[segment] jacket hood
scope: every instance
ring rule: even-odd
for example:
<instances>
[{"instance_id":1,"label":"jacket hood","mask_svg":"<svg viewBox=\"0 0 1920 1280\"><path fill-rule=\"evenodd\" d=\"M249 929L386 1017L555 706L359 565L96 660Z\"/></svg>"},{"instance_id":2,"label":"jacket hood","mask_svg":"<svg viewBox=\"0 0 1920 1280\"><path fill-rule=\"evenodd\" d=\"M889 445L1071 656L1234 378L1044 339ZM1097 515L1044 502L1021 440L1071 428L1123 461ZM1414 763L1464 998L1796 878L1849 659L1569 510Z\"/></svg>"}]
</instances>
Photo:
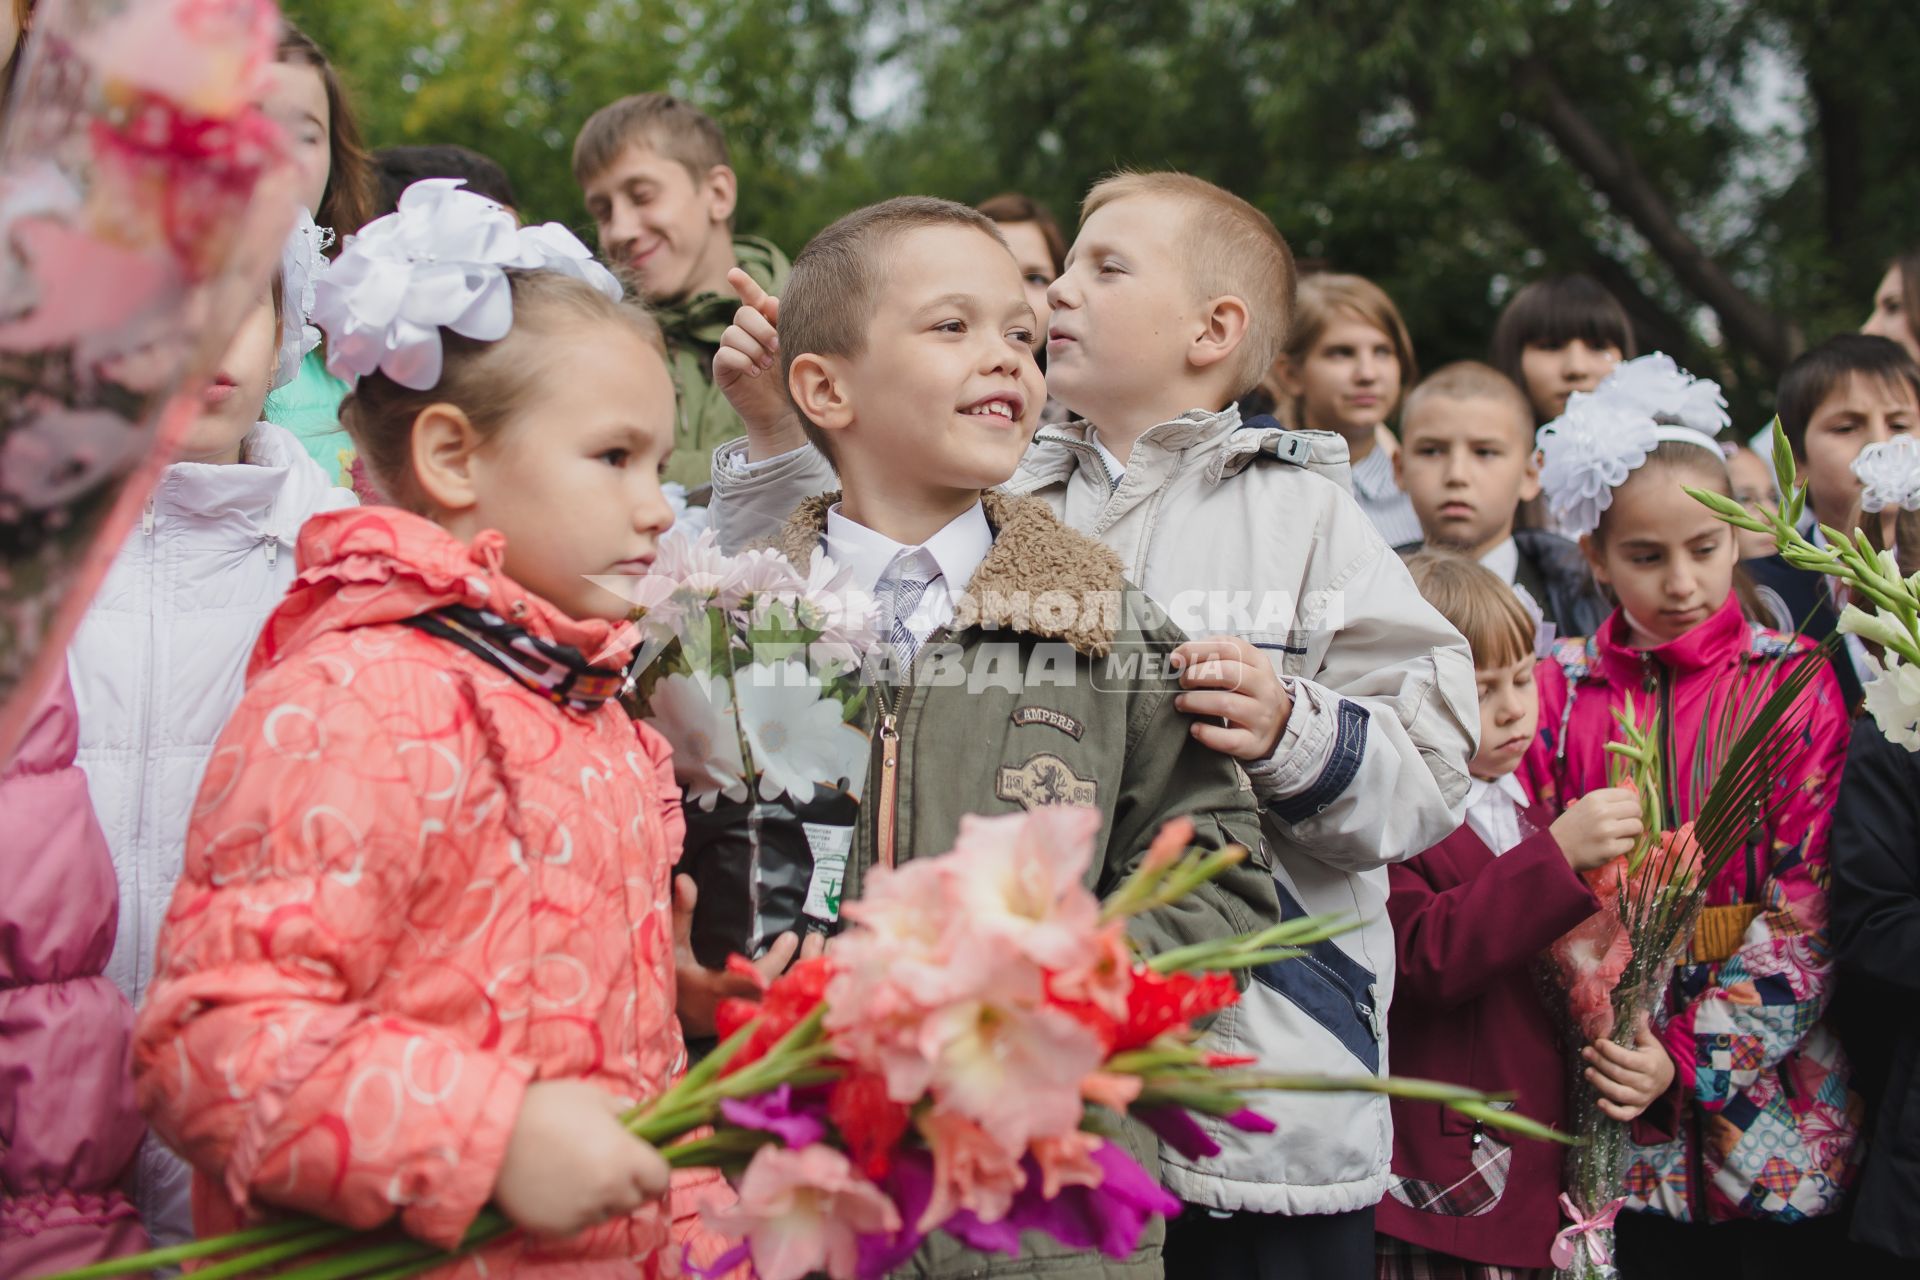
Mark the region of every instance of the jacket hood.
<instances>
[{"instance_id":1,"label":"jacket hood","mask_svg":"<svg viewBox=\"0 0 1920 1280\"><path fill-rule=\"evenodd\" d=\"M298 650L333 632L391 624L451 605L491 611L544 640L577 648L597 667L625 666L639 637L631 623L574 619L518 584L502 571L506 539L490 529L466 545L430 520L394 508L369 507L322 514L308 520L298 539L299 573L284 600L267 621L248 667L248 681Z\"/></svg>"},{"instance_id":2,"label":"jacket hood","mask_svg":"<svg viewBox=\"0 0 1920 1280\"><path fill-rule=\"evenodd\" d=\"M291 433L273 423L258 422L244 440L242 464L173 463L164 470L151 498L156 516L233 525L252 537L294 548L301 526L315 514L353 505L352 493L336 486Z\"/></svg>"},{"instance_id":3,"label":"jacket hood","mask_svg":"<svg viewBox=\"0 0 1920 1280\"><path fill-rule=\"evenodd\" d=\"M1240 471L1263 453L1323 472L1346 487L1349 458L1344 439L1331 432L1288 430L1268 415L1243 420L1236 404L1219 411L1194 410L1152 427L1137 440L1127 470L1168 470L1179 466L1204 465L1207 482L1215 485ZM1093 425L1079 418L1065 425L1039 430L1009 488L1022 494L1065 481L1085 459L1101 468L1092 438Z\"/></svg>"},{"instance_id":4,"label":"jacket hood","mask_svg":"<svg viewBox=\"0 0 1920 1280\"><path fill-rule=\"evenodd\" d=\"M981 495L985 515L995 534L993 546L962 591L956 591L955 631L975 625L1002 628L1066 643L1087 657L1103 657L1111 650L1121 610L1091 607L1057 610L1031 607L1049 595L1082 601L1128 590L1118 556L1100 543L1063 525L1043 501L989 491ZM776 541L777 547L804 575L813 550L825 537L828 510L841 498L837 492L808 499L795 510Z\"/></svg>"}]
</instances>

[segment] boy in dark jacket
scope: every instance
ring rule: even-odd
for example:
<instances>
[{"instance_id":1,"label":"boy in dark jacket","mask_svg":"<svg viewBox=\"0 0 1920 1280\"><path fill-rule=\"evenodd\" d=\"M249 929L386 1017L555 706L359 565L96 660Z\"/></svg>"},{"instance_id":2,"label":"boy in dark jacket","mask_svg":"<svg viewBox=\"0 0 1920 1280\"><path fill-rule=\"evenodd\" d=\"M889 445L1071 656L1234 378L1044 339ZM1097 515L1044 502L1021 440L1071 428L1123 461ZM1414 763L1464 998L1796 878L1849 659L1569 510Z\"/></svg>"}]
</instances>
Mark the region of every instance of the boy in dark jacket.
<instances>
[{"instance_id":1,"label":"boy in dark jacket","mask_svg":"<svg viewBox=\"0 0 1920 1280\"><path fill-rule=\"evenodd\" d=\"M1554 941L1599 910L1600 904L1580 875L1629 852L1642 829L1634 792L1612 788L1589 793L1556 819L1534 804L1514 774L1535 734L1539 704L1533 680L1535 625L1514 595L1490 572L1458 555L1423 551L1408 563L1421 592L1468 640L1474 655L1481 707L1480 748L1472 763L1466 823L1438 846L1388 869L1401 984L1389 1015L1395 1072L1515 1094L1515 1108L1556 1127L1566 1123L1565 1059L1534 975L1534 962ZM1379 1280L1415 1280L1426 1276L1494 1277L1545 1268L1559 1221L1562 1150L1544 1143L1510 1142L1474 1121L1445 1115L1432 1104L1395 1101L1393 1175L1377 1216ZM1616 1119L1631 1120L1669 1088L1673 1063L1643 1023L1630 1050L1603 1039L1583 1051L1604 1109Z\"/></svg>"},{"instance_id":2,"label":"boy in dark jacket","mask_svg":"<svg viewBox=\"0 0 1920 1280\"><path fill-rule=\"evenodd\" d=\"M1531 413L1523 393L1504 375L1489 365L1462 361L1436 370L1409 395L1403 417L1401 449L1395 458L1396 482L1409 495L1425 536L1425 546L1460 552L1494 572L1552 623L1560 635L1590 635L1611 610L1574 543L1546 530L1515 529L1517 509L1540 493Z\"/></svg>"}]
</instances>

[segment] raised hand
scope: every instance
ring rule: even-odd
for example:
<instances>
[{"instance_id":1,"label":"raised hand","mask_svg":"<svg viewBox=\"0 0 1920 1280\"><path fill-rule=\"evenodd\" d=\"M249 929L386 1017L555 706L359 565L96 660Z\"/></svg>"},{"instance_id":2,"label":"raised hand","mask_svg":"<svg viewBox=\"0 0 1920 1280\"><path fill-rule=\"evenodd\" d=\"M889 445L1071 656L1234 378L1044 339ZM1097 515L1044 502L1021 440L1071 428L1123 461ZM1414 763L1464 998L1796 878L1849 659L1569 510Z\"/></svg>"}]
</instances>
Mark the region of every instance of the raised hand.
<instances>
[{"instance_id":1,"label":"raised hand","mask_svg":"<svg viewBox=\"0 0 1920 1280\"><path fill-rule=\"evenodd\" d=\"M673 915L677 1007L684 1035L693 1039L715 1034L715 1016L720 1000L733 997L752 998L760 989L746 975L703 967L695 957L691 942L693 912L697 899L697 888L692 879L684 875L675 877ZM792 932L780 934L765 954L752 963L766 983L783 974L794 961L818 956L825 950L825 938L817 934L809 935L804 943Z\"/></svg>"},{"instance_id":2,"label":"raised hand","mask_svg":"<svg viewBox=\"0 0 1920 1280\"><path fill-rule=\"evenodd\" d=\"M744 271L736 267L728 272L728 280L743 302L725 333L713 363L714 383L726 397L746 427L749 460L760 460L807 445L798 415L787 394L779 352L778 322L780 299L769 294Z\"/></svg>"}]
</instances>

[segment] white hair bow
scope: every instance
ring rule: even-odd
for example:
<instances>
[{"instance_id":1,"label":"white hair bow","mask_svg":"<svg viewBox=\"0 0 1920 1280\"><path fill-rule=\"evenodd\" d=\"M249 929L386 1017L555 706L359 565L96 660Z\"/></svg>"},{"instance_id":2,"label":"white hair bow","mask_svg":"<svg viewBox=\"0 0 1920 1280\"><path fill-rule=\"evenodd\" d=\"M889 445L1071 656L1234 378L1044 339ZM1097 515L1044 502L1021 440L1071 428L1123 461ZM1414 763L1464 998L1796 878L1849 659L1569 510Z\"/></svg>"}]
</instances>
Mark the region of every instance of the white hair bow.
<instances>
[{"instance_id":1,"label":"white hair bow","mask_svg":"<svg viewBox=\"0 0 1920 1280\"><path fill-rule=\"evenodd\" d=\"M462 179L426 179L407 188L395 212L372 222L351 238L319 286L315 318L328 335L328 369L350 382L379 369L395 382L413 390L429 390L439 382L443 365L442 328L481 342L505 338L512 325L511 291L506 269L551 270L582 280L617 302L624 295L620 285L575 236L556 222L522 229L505 207L463 188Z\"/></svg>"},{"instance_id":2,"label":"white hair bow","mask_svg":"<svg viewBox=\"0 0 1920 1280\"><path fill-rule=\"evenodd\" d=\"M1536 441L1542 456L1541 482L1551 513L1564 532L1576 537L1594 531L1616 488L1664 441L1695 443L1725 461L1714 435L1731 422L1718 384L1691 376L1665 354L1656 353L1621 364L1591 393L1573 392L1563 414L1540 429Z\"/></svg>"},{"instance_id":3,"label":"white hair bow","mask_svg":"<svg viewBox=\"0 0 1920 1280\"><path fill-rule=\"evenodd\" d=\"M332 229L316 226L310 214L303 207L284 247L281 262L281 338L273 388L287 387L297 376L302 359L321 342L321 331L312 321L318 284L329 266L324 252L335 242Z\"/></svg>"},{"instance_id":4,"label":"white hair bow","mask_svg":"<svg viewBox=\"0 0 1920 1280\"><path fill-rule=\"evenodd\" d=\"M1874 513L1893 508L1909 511L1920 510L1920 441L1904 433L1883 443L1870 444L1863 449L1852 464L1853 475L1863 484L1862 507L1865 512Z\"/></svg>"}]
</instances>

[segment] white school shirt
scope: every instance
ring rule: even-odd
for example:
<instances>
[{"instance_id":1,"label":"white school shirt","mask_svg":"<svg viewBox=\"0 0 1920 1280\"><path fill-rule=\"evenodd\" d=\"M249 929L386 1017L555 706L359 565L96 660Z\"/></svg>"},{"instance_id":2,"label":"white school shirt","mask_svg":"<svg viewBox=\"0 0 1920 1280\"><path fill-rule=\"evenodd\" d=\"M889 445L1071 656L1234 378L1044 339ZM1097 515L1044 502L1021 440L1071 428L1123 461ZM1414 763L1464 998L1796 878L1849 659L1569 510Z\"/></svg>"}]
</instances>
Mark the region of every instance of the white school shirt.
<instances>
[{"instance_id":1,"label":"white school shirt","mask_svg":"<svg viewBox=\"0 0 1920 1280\"><path fill-rule=\"evenodd\" d=\"M1466 822L1497 857L1514 848L1521 841L1520 816L1531 801L1516 776L1510 773L1489 782L1476 778L1471 781L1467 798Z\"/></svg>"},{"instance_id":2,"label":"white school shirt","mask_svg":"<svg viewBox=\"0 0 1920 1280\"><path fill-rule=\"evenodd\" d=\"M993 532L978 501L918 547L902 544L842 515L838 502L828 511L825 549L830 560L851 574L853 588L869 596L895 561L922 551L930 555L941 575L930 583L905 625L918 645L955 617L955 594L964 590L993 545Z\"/></svg>"}]
</instances>

